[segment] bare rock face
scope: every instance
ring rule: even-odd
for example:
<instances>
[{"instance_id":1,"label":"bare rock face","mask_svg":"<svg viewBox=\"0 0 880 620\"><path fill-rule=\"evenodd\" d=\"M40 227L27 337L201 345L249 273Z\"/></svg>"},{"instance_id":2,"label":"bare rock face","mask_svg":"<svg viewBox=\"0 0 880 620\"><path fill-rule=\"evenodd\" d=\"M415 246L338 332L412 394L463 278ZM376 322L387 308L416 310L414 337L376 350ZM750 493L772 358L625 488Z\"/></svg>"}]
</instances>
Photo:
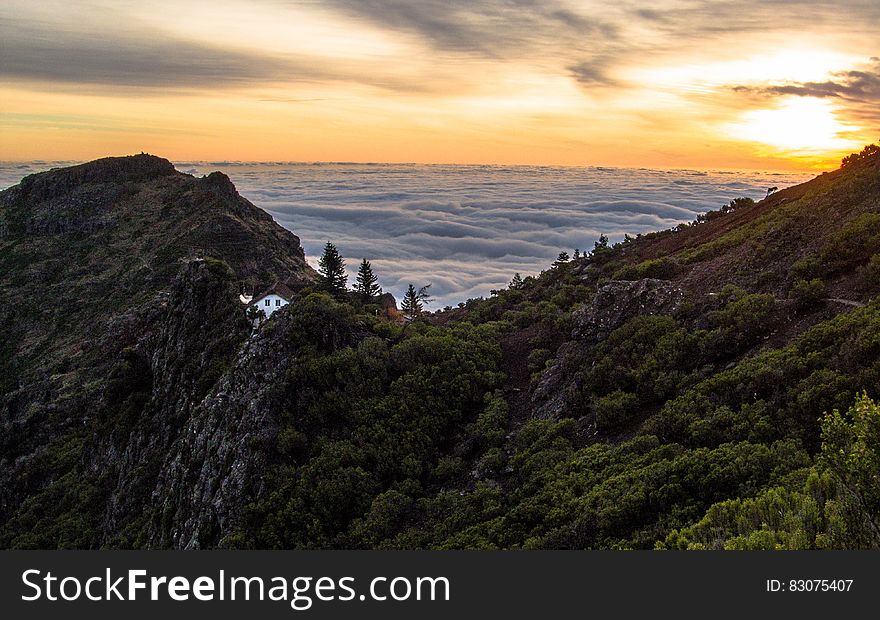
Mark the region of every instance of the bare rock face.
<instances>
[{"instance_id":1,"label":"bare rock face","mask_svg":"<svg viewBox=\"0 0 880 620\"><path fill-rule=\"evenodd\" d=\"M615 280L606 283L600 287L591 303L585 305L574 313L573 318L575 327L572 335L573 339L593 343L601 341L613 331L637 315L672 314L677 311L684 297L683 291L668 281L656 279L642 279L635 281Z\"/></svg>"},{"instance_id":2,"label":"bare rock face","mask_svg":"<svg viewBox=\"0 0 880 620\"><path fill-rule=\"evenodd\" d=\"M278 429L278 417L284 408L285 377L296 356L289 339L277 336L285 331L289 313L283 310L273 316L273 329L259 331L245 345L222 378L203 401L194 408L158 477L152 499L160 517L152 526L151 546L195 549L223 544L223 537L235 531L243 507L260 494L263 481L262 476L274 447Z\"/></svg>"},{"instance_id":3,"label":"bare rock face","mask_svg":"<svg viewBox=\"0 0 880 620\"><path fill-rule=\"evenodd\" d=\"M683 291L668 281L655 279L644 279L635 281L610 281L601 286L592 301L575 311L573 315L574 327L571 340L560 347L552 363L544 372L540 382L533 394L533 417L544 419L557 419L578 410L576 401L578 392L576 373L587 354L588 349L605 339L612 332L633 318L640 315L673 314L679 309L684 297Z\"/></svg>"},{"instance_id":4,"label":"bare rock face","mask_svg":"<svg viewBox=\"0 0 880 620\"><path fill-rule=\"evenodd\" d=\"M144 506L149 504L150 491L161 472L169 467L169 450L180 442L184 430L197 412L206 395L228 366L251 329L236 297L236 281L226 265L217 261L196 260L185 265L169 294L157 296L149 307L118 326L119 339L124 340L126 334L135 333L140 337L120 352L120 361L132 371L120 381L111 379L110 387L104 398L113 414L109 431L87 449L91 456L93 473L113 472L114 484L100 528L102 545L113 546L124 541L113 540L114 533L122 531L144 514ZM144 391L142 408L129 420L112 404L131 398L129 392Z\"/></svg>"}]
</instances>

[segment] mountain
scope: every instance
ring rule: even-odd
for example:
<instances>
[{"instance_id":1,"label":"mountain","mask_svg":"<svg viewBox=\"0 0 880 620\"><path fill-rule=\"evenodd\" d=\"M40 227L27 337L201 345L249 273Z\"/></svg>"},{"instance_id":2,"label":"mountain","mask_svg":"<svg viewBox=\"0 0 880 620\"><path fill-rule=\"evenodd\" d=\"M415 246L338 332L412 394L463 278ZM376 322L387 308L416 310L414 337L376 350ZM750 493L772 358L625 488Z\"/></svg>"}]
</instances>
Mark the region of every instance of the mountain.
<instances>
[{"instance_id":1,"label":"mountain","mask_svg":"<svg viewBox=\"0 0 880 620\"><path fill-rule=\"evenodd\" d=\"M238 195L231 181L219 171L200 179L179 172L165 159L143 155L105 159L25 177L19 184L0 193L0 330L0 404L0 521L26 509L35 516L37 529L55 512L80 510L81 502L97 501L106 506L103 528L115 527L117 502L143 509L144 496L128 496L135 479L155 475L160 452L166 452L189 413L191 402L209 388L250 331L237 298L242 287L251 290L280 280L298 289L317 277L306 263L298 238L275 223L269 215ZM138 423L153 414L162 427L143 430L160 433L143 440L157 445L141 450L138 437L122 437L125 423ZM92 538L59 544L93 546L104 541ZM72 519L59 527L75 528ZM141 476L130 469L146 468Z\"/></svg>"},{"instance_id":2,"label":"mountain","mask_svg":"<svg viewBox=\"0 0 880 620\"><path fill-rule=\"evenodd\" d=\"M297 240L236 194L229 180L218 173L197 180L150 156L106 160L32 176L0 195L2 289L3 369L0 468L0 547L465 548L858 548L879 546L880 410L871 400L880 384L880 160L877 147L868 147L840 168L801 185L776 191L758 203L739 198L691 224L610 244L603 237L588 255L560 259L537 277L515 278L506 290L403 324L383 319L374 304L325 294L305 264ZM237 299L240 285L283 280L299 290L295 299L254 330Z\"/></svg>"}]
</instances>

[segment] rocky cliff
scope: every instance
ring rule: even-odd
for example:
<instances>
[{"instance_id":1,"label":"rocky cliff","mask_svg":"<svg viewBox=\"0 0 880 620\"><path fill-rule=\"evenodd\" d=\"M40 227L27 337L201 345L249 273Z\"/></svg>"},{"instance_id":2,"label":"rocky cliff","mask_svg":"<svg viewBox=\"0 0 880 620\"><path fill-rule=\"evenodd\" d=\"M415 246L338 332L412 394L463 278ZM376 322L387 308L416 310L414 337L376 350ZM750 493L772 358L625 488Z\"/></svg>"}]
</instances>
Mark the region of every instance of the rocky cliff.
<instances>
[{"instance_id":1,"label":"rocky cliff","mask_svg":"<svg viewBox=\"0 0 880 620\"><path fill-rule=\"evenodd\" d=\"M0 420L0 521L36 519L43 534L81 546L178 543L170 532L176 525L143 527L151 506L164 504L157 480L172 479L173 460L181 457L180 433L191 432L203 401L233 362L252 329L237 298L241 289L281 281L297 289L315 280L296 236L276 224L269 215L239 196L228 177L218 172L199 179L177 172L169 161L147 155L99 160L84 165L32 175L0 194L0 324L2 328ZM79 510L84 514L72 518L66 512ZM189 494L176 485L174 493Z\"/></svg>"}]
</instances>

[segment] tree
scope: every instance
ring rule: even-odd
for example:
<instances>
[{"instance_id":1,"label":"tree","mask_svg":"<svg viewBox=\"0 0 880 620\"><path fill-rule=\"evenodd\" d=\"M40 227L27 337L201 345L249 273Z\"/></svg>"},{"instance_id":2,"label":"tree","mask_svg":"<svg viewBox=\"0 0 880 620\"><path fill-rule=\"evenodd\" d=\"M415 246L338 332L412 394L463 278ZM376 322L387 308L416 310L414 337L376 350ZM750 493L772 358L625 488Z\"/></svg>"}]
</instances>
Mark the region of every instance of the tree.
<instances>
[{"instance_id":1,"label":"tree","mask_svg":"<svg viewBox=\"0 0 880 620\"><path fill-rule=\"evenodd\" d=\"M859 161L866 160L873 156L880 154L880 145L872 144L867 144L860 153L855 153L848 155L841 160L841 167L845 167Z\"/></svg>"},{"instance_id":2,"label":"tree","mask_svg":"<svg viewBox=\"0 0 880 620\"><path fill-rule=\"evenodd\" d=\"M432 284L421 287L417 292L412 284L409 284L401 304L401 308L405 315L412 319L420 315L423 311L423 304L433 301L429 296L428 290Z\"/></svg>"},{"instance_id":3,"label":"tree","mask_svg":"<svg viewBox=\"0 0 880 620\"><path fill-rule=\"evenodd\" d=\"M575 260L579 259L581 256L581 254L579 248L577 248L574 250L573 259Z\"/></svg>"},{"instance_id":4,"label":"tree","mask_svg":"<svg viewBox=\"0 0 880 620\"><path fill-rule=\"evenodd\" d=\"M516 272L509 284L509 288L513 290L518 290L522 288L524 284L523 278L521 277L520 273Z\"/></svg>"},{"instance_id":5,"label":"tree","mask_svg":"<svg viewBox=\"0 0 880 620\"><path fill-rule=\"evenodd\" d=\"M319 261L319 270L321 277L321 284L327 291L337 297L344 295L346 291L347 277L345 270L345 264L336 247L329 240L325 245L323 254Z\"/></svg>"},{"instance_id":6,"label":"tree","mask_svg":"<svg viewBox=\"0 0 880 620\"><path fill-rule=\"evenodd\" d=\"M599 239L594 244L594 249L597 250L609 247L609 240L607 236L601 233Z\"/></svg>"},{"instance_id":7,"label":"tree","mask_svg":"<svg viewBox=\"0 0 880 620\"><path fill-rule=\"evenodd\" d=\"M880 465L880 407L863 393L844 417L836 410L825 416L822 422L822 451L818 460L831 474L838 484L838 495L834 508L839 521L844 525L846 534L843 543L848 548L880 548L880 486L877 482Z\"/></svg>"},{"instance_id":8,"label":"tree","mask_svg":"<svg viewBox=\"0 0 880 620\"><path fill-rule=\"evenodd\" d=\"M556 264L560 264L567 263L570 259L569 255L566 251L562 251L558 256L557 261L556 259Z\"/></svg>"},{"instance_id":9,"label":"tree","mask_svg":"<svg viewBox=\"0 0 880 620\"><path fill-rule=\"evenodd\" d=\"M727 214L742 208L751 206L755 204L753 199L746 197L738 197L738 198L731 200L728 205L725 205L720 208L720 214ZM771 193L769 189L767 196ZM716 212L708 212L712 214ZM774 190L777 188L770 188Z\"/></svg>"},{"instance_id":10,"label":"tree","mask_svg":"<svg viewBox=\"0 0 880 620\"><path fill-rule=\"evenodd\" d=\"M370 262L364 258L359 269L356 280L355 290L363 302L368 302L373 298L381 295L382 290L378 283L378 279L373 273Z\"/></svg>"}]
</instances>

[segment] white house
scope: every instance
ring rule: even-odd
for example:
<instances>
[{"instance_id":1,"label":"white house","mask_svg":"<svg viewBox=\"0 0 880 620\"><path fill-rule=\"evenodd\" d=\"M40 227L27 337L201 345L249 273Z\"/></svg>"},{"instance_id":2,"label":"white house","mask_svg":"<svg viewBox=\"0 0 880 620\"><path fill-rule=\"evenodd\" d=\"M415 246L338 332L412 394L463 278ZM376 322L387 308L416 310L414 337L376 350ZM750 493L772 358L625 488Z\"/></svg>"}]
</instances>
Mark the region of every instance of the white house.
<instances>
[{"instance_id":1,"label":"white house","mask_svg":"<svg viewBox=\"0 0 880 620\"><path fill-rule=\"evenodd\" d=\"M293 291L282 283L278 283L247 301L247 307L254 307L261 311L267 318L272 315L275 311L290 303L294 295ZM242 301L247 298L242 296Z\"/></svg>"}]
</instances>

